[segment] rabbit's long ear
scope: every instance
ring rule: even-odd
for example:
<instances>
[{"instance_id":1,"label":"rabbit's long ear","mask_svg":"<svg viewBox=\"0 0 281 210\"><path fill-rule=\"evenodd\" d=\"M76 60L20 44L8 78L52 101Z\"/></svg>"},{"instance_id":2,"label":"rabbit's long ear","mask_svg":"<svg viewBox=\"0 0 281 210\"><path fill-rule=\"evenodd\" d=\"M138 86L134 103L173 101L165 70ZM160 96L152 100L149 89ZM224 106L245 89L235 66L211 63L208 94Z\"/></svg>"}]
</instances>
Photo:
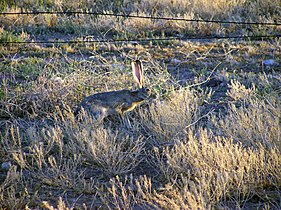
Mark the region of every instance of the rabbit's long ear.
<instances>
[{"instance_id":1,"label":"rabbit's long ear","mask_svg":"<svg viewBox=\"0 0 281 210\"><path fill-rule=\"evenodd\" d=\"M144 87L144 78L142 65L141 61L137 60L133 61L132 62L132 70L134 78L137 82L138 83L140 88Z\"/></svg>"}]
</instances>

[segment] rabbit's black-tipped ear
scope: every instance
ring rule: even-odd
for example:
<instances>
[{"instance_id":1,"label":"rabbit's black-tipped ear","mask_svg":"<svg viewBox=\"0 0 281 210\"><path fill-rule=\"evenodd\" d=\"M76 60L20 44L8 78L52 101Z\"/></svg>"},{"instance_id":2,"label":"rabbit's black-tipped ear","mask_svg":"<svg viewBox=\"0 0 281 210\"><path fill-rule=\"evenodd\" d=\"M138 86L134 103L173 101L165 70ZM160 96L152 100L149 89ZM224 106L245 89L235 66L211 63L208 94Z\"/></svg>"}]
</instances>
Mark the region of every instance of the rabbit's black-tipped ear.
<instances>
[{"instance_id":1,"label":"rabbit's black-tipped ear","mask_svg":"<svg viewBox=\"0 0 281 210\"><path fill-rule=\"evenodd\" d=\"M138 83L140 88L144 87L144 81L143 70L141 61L137 60L133 61L132 62L132 69L134 78L137 82Z\"/></svg>"}]
</instances>

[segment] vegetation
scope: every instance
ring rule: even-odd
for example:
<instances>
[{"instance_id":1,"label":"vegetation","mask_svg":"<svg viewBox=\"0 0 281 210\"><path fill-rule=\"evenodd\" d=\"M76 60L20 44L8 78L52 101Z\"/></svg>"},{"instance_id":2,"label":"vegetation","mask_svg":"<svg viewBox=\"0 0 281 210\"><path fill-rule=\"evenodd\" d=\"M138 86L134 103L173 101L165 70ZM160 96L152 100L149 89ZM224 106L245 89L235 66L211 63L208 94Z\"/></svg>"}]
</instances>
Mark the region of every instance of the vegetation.
<instances>
[{"instance_id":1,"label":"vegetation","mask_svg":"<svg viewBox=\"0 0 281 210\"><path fill-rule=\"evenodd\" d=\"M142 19L107 16L38 14L34 15L12 15L0 16L0 85L0 209L214 209L281 209L281 183L281 57L280 38L253 41L231 40L156 41L146 42L70 43L54 44L47 41L77 41L83 39L94 40L118 38L126 39L141 38L163 38L171 36L246 35L280 34L280 26L243 25ZM22 1L2 0L0 10L4 12L37 11L84 11L133 14L139 15L235 21L274 22L281 23L281 6L279 1L226 1L222 0L210 1L197 0L191 1L176 0L152 1L143 0L135 1L126 0L110 1L26 0ZM91 117L86 115L84 121L76 122L74 111L83 97L99 92L129 88L134 89L130 63L133 58L143 60L147 87L154 93L152 99L126 115L127 120L117 116L108 117L102 125L97 126ZM21 42L31 40L46 42L24 44ZM9 45L2 42L20 42Z\"/></svg>"}]
</instances>

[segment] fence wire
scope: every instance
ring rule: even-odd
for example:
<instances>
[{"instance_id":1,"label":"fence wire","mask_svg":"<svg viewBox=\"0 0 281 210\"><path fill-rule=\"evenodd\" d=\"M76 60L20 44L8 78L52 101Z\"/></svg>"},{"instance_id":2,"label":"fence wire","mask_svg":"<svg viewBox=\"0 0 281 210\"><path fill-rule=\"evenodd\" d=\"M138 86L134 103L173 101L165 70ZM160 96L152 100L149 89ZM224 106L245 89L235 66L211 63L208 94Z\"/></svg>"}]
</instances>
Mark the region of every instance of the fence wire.
<instances>
[{"instance_id":1,"label":"fence wire","mask_svg":"<svg viewBox=\"0 0 281 210\"><path fill-rule=\"evenodd\" d=\"M281 35L266 35L264 36L217 36L195 37L175 37L155 38L133 39L89 39L85 38L81 40L62 40L40 41L32 41L34 40L28 41L1 41L0 39L0 44L4 45L15 44L70 44L89 43L119 43L123 42L124 43L129 42L138 44L141 43L156 42L171 41L175 41L202 40L209 40L218 39L216 40L225 39L238 39L258 41L262 40L267 39L281 38Z\"/></svg>"},{"instance_id":2,"label":"fence wire","mask_svg":"<svg viewBox=\"0 0 281 210\"><path fill-rule=\"evenodd\" d=\"M149 19L154 20L178 21L195 22L215 23L220 24L226 24L247 25L255 25L276 26L280 26L281 24L281 23L277 22L257 22L237 21L228 21L216 20L196 19L177 18L173 17L161 17L149 16L137 15L123 14L105 13L93 12L73 11L61 11L63 12L55 11L56 12L48 11L35 11L33 12L4 12L0 13L0 15L31 15L46 14L67 15L83 15L104 16L111 16L129 18Z\"/></svg>"},{"instance_id":3,"label":"fence wire","mask_svg":"<svg viewBox=\"0 0 281 210\"><path fill-rule=\"evenodd\" d=\"M38 41L34 40L28 41L6 41L0 40L0 44L4 45L15 44L63 44L94 43L109 43L128 42L145 43L150 42L173 41L203 40L222 39L227 39L260 40L277 38L281 37L280 33L276 35L243 35L237 36L211 36L197 37L193 36L187 37L174 37L156 38L134 39L91 39L83 38L80 40L60 40ZM248 25L253 25L276 26L280 26L281 23L275 22L257 22L235 21L207 20L199 19L192 19L169 17L156 17L152 16L132 15L124 14L104 13L94 12L72 11L54 11L56 12L48 11L35 11L33 12L4 12L0 13L0 16L17 15L34 15L45 14L68 15L82 15L105 16L111 16L127 18L133 18L148 19L157 20L176 21L197 22L208 23L225 24Z\"/></svg>"}]
</instances>

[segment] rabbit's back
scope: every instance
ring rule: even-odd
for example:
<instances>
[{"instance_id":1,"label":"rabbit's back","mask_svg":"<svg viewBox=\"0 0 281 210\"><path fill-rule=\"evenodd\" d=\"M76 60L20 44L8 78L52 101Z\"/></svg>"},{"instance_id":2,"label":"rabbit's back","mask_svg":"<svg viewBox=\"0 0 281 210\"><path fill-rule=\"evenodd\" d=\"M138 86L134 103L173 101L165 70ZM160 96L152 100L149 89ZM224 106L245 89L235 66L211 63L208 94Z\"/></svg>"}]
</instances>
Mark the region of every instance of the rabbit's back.
<instances>
[{"instance_id":1,"label":"rabbit's back","mask_svg":"<svg viewBox=\"0 0 281 210\"><path fill-rule=\"evenodd\" d=\"M144 88L140 88L140 89L132 91L128 90L113 91L109 92L98 93L84 98L78 107L76 114L80 114L82 109L88 114L92 116L96 121L102 121L106 117L110 115L114 115L119 114L123 115L126 112L133 110L136 106L140 104L144 101L149 98L148 89Z\"/></svg>"},{"instance_id":2,"label":"rabbit's back","mask_svg":"<svg viewBox=\"0 0 281 210\"><path fill-rule=\"evenodd\" d=\"M127 99L130 91L126 90L121 90L119 91L113 91L109 92L99 93L92 95L89 96L83 99L79 106L79 111L82 108L87 112L92 115L96 115L97 111L98 112L105 115L109 115L119 113L121 112L121 106L124 102L124 99Z\"/></svg>"}]
</instances>

